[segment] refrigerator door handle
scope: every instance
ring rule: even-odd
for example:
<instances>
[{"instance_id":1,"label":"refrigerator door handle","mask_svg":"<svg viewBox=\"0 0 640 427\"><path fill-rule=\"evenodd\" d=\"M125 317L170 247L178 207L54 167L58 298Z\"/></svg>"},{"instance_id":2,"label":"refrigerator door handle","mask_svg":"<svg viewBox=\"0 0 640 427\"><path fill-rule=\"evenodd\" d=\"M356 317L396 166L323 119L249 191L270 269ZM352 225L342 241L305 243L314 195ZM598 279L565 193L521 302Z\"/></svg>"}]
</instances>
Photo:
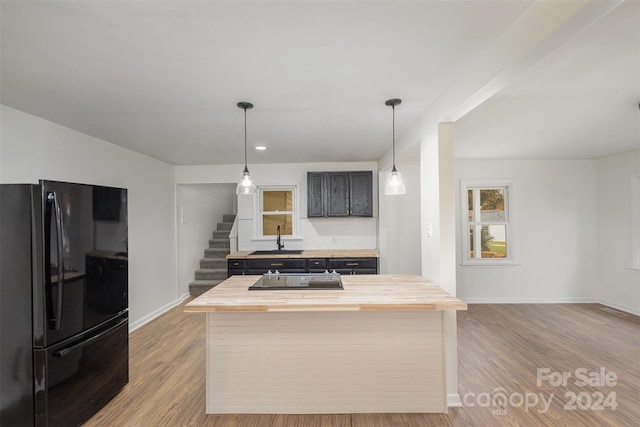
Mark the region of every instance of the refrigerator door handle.
<instances>
[{"instance_id":1,"label":"refrigerator door handle","mask_svg":"<svg viewBox=\"0 0 640 427\"><path fill-rule=\"evenodd\" d=\"M58 272L57 273L57 305L54 319L51 319L54 323L56 330L60 330L63 300L64 270L64 261L63 252L64 248L63 241L63 227L59 195L55 192L49 192L47 196L48 202L52 203L54 208L56 223L57 249Z\"/></svg>"},{"instance_id":2,"label":"refrigerator door handle","mask_svg":"<svg viewBox=\"0 0 640 427\"><path fill-rule=\"evenodd\" d=\"M119 322L98 334L76 344L64 348L57 351L53 353L53 357L64 357L69 354L73 352L83 348L101 339L128 321L128 319L126 318L119 321Z\"/></svg>"}]
</instances>

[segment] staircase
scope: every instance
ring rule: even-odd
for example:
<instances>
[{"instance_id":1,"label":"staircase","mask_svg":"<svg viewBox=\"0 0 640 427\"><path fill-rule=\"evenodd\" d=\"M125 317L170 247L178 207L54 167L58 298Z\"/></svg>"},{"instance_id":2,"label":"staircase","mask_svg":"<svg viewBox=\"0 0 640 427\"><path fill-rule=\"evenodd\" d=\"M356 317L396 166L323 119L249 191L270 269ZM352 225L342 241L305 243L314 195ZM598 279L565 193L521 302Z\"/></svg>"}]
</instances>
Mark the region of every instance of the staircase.
<instances>
[{"instance_id":1,"label":"staircase","mask_svg":"<svg viewBox=\"0 0 640 427\"><path fill-rule=\"evenodd\" d=\"M212 239L209 240L209 247L204 250L204 258L200 260L200 269L195 271L195 280L189 284L189 291L191 296L198 296L215 286L227 278L227 262L226 257L230 252L230 245L229 234L235 219L235 215L223 215L223 222L217 224L217 230L212 232Z\"/></svg>"}]
</instances>

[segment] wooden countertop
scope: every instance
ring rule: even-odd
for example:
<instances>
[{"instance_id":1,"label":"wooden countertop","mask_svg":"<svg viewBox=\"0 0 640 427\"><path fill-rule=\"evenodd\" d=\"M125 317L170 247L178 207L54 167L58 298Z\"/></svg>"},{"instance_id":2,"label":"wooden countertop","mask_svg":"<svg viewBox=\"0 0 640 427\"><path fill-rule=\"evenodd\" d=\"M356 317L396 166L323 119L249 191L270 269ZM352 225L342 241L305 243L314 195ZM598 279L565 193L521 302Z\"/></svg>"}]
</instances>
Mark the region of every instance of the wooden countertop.
<instances>
[{"instance_id":1,"label":"wooden countertop","mask_svg":"<svg viewBox=\"0 0 640 427\"><path fill-rule=\"evenodd\" d=\"M254 251L241 251L235 252L226 256L227 259L254 259L277 258L372 258L370 257L378 258L379 256L377 250L371 249L326 249L322 250L303 250L303 252L299 254L277 254L255 255L249 255Z\"/></svg>"},{"instance_id":2,"label":"wooden countertop","mask_svg":"<svg viewBox=\"0 0 640 427\"><path fill-rule=\"evenodd\" d=\"M184 306L183 312L257 312L354 311L421 311L444 310L467 310L467 304L451 295L436 285L422 277L414 275L345 275L341 276L344 289L340 290L317 289L297 290L270 290L248 291L249 286L253 285L262 276L253 275L231 277Z\"/></svg>"}]
</instances>

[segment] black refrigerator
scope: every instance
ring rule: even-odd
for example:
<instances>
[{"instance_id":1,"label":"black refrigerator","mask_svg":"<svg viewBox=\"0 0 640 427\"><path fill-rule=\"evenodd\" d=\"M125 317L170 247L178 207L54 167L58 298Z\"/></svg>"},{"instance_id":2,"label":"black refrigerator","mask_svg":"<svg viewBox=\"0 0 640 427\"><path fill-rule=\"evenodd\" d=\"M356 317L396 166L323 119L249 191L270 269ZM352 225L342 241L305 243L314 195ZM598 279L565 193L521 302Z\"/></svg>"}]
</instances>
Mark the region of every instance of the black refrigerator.
<instances>
[{"instance_id":1,"label":"black refrigerator","mask_svg":"<svg viewBox=\"0 0 640 427\"><path fill-rule=\"evenodd\" d=\"M83 423L113 398L128 383L128 292L127 193L125 189L40 180L39 184L0 184L0 426L75 426Z\"/></svg>"}]
</instances>

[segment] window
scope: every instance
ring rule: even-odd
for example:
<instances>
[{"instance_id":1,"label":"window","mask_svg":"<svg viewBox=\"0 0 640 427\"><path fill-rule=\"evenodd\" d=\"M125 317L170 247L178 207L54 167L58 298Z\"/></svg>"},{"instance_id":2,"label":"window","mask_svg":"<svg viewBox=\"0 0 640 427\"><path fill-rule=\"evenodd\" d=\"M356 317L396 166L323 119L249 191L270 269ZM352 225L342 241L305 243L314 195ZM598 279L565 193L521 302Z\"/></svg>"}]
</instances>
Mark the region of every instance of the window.
<instances>
[{"instance_id":1,"label":"window","mask_svg":"<svg viewBox=\"0 0 640 427\"><path fill-rule=\"evenodd\" d=\"M288 186L286 187L261 187L259 191L260 196L259 219L259 236L266 237L276 236L278 226L280 226L280 234L283 236L293 236L297 234L297 217L296 208L297 204L295 187Z\"/></svg>"},{"instance_id":2,"label":"window","mask_svg":"<svg viewBox=\"0 0 640 427\"><path fill-rule=\"evenodd\" d=\"M463 250L462 263L467 265L506 264L513 264L513 239L512 234L510 200L512 188L512 184L505 182L484 182L462 181L461 186L461 194Z\"/></svg>"}]
</instances>

